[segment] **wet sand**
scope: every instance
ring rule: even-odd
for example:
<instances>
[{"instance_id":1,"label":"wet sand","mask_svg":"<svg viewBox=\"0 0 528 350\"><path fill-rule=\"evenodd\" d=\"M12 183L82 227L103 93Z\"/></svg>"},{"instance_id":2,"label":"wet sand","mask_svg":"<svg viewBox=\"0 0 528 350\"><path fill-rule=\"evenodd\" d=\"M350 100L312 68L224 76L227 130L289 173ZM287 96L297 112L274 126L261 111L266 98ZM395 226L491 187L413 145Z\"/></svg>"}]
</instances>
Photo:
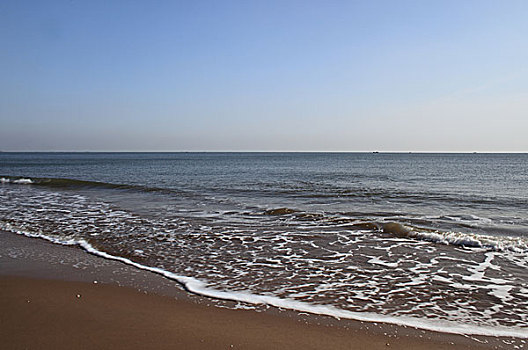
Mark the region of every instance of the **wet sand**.
<instances>
[{"instance_id":1,"label":"wet sand","mask_svg":"<svg viewBox=\"0 0 528 350\"><path fill-rule=\"evenodd\" d=\"M146 349L343 349L471 349L510 348L502 339L485 339L487 345L466 337L386 325L380 325L301 314L291 311L281 311L271 308L263 312L227 309L212 305L209 299L190 295L175 283L160 276L88 254L78 248L59 246L41 240L0 232L0 342L5 349L106 349Z\"/></svg>"}]
</instances>

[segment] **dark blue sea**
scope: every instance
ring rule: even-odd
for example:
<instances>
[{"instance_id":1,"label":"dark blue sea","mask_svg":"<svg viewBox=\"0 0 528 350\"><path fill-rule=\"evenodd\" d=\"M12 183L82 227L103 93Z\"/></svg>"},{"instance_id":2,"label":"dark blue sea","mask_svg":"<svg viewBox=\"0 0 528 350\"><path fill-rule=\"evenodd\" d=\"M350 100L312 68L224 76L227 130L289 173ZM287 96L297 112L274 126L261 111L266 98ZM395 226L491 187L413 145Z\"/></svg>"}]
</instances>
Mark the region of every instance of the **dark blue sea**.
<instances>
[{"instance_id":1,"label":"dark blue sea","mask_svg":"<svg viewBox=\"0 0 528 350\"><path fill-rule=\"evenodd\" d=\"M269 305L345 318L388 322L456 333L528 337L528 154L306 153L0 153L0 229L49 240L59 244L75 244L92 253L154 271L181 282L189 291L211 297L238 300L247 307Z\"/></svg>"}]
</instances>

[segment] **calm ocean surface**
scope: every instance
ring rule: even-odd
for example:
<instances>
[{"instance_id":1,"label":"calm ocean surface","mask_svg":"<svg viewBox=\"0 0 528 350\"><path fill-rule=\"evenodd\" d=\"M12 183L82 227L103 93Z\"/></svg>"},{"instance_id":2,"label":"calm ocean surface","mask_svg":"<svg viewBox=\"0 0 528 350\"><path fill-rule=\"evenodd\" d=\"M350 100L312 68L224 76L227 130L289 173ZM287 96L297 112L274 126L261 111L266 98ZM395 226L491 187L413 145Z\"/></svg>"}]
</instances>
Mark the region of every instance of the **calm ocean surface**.
<instances>
[{"instance_id":1,"label":"calm ocean surface","mask_svg":"<svg viewBox=\"0 0 528 350\"><path fill-rule=\"evenodd\" d=\"M0 153L0 228L65 244L77 244L94 253L160 272L183 283L191 291L209 296L237 300L251 304L266 304L347 318L384 321L458 333L514 335L528 337L528 154L242 153Z\"/></svg>"}]
</instances>

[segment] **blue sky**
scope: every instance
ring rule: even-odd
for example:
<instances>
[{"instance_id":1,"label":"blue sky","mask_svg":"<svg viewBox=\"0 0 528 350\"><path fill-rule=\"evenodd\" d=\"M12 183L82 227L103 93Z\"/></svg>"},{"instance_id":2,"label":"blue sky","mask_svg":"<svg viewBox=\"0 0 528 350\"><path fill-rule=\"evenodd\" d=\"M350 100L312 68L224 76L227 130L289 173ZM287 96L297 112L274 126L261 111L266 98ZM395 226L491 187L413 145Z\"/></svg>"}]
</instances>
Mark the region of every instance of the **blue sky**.
<instances>
[{"instance_id":1,"label":"blue sky","mask_svg":"<svg viewBox=\"0 0 528 350\"><path fill-rule=\"evenodd\" d=\"M133 1L21 1L0 2L0 150L181 151L217 150L268 151L528 151L528 1Z\"/></svg>"}]
</instances>

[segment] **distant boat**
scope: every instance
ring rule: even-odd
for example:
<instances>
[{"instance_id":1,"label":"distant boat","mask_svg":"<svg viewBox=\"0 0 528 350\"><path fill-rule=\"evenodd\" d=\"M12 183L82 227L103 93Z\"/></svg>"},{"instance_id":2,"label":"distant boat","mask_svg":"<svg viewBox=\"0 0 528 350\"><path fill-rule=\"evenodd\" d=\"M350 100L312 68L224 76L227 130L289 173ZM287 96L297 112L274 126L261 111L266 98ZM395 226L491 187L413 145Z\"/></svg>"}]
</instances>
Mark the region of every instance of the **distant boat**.
<instances>
[{"instance_id":1,"label":"distant boat","mask_svg":"<svg viewBox=\"0 0 528 350\"><path fill-rule=\"evenodd\" d=\"M379 151L375 151L371 153L378 154L379 152Z\"/></svg>"}]
</instances>

